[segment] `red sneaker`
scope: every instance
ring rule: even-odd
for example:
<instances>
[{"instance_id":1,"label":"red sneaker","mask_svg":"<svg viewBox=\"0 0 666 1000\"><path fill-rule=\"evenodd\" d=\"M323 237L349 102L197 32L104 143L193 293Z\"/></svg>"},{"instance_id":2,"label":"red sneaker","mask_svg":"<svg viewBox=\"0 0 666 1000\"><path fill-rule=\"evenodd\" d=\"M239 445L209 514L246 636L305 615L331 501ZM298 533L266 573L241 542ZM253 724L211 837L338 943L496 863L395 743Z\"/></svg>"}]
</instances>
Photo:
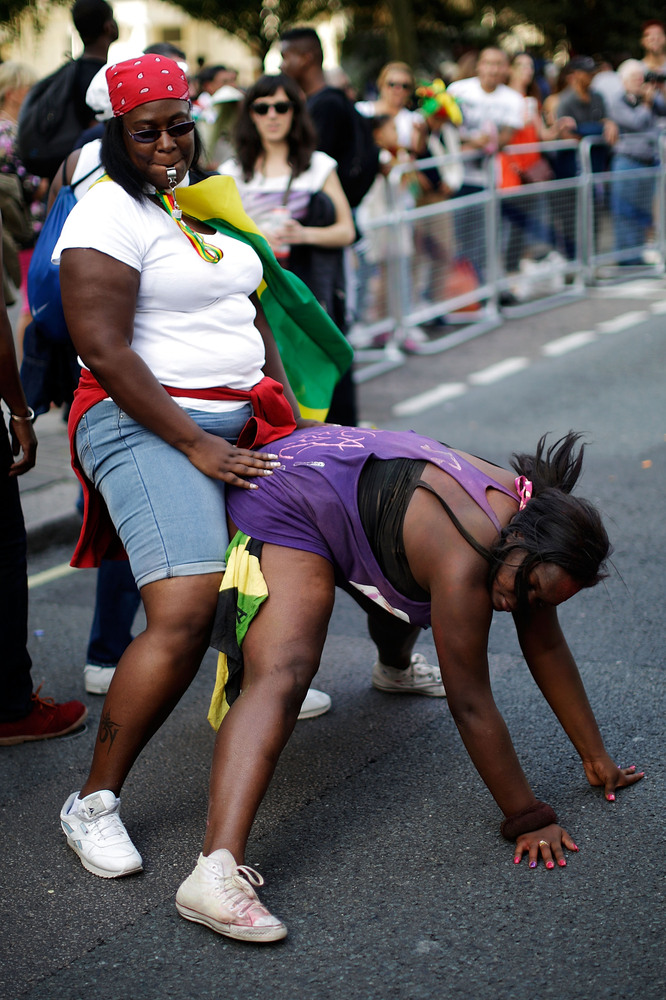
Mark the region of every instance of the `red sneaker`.
<instances>
[{"instance_id":1,"label":"red sneaker","mask_svg":"<svg viewBox=\"0 0 666 1000\"><path fill-rule=\"evenodd\" d=\"M32 709L29 715L22 719L10 722L0 723L0 745L10 745L62 736L80 727L87 717L88 711L85 705L75 700L59 704L51 698L40 698L39 690L32 695Z\"/></svg>"}]
</instances>

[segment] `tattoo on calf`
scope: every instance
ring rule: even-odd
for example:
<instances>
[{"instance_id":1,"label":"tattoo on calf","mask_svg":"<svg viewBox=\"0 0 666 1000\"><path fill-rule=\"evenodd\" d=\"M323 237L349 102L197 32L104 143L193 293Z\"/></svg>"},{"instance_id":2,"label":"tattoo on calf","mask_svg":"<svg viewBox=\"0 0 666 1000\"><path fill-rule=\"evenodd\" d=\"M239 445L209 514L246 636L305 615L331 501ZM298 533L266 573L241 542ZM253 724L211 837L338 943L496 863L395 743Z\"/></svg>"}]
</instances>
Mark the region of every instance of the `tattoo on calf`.
<instances>
[{"instance_id":1,"label":"tattoo on calf","mask_svg":"<svg viewBox=\"0 0 666 1000\"><path fill-rule=\"evenodd\" d=\"M110 713L108 711L102 715L99 728L98 737L100 743L106 743L108 739L109 746L106 752L109 753L116 736L120 728L120 726L112 721L110 717Z\"/></svg>"}]
</instances>

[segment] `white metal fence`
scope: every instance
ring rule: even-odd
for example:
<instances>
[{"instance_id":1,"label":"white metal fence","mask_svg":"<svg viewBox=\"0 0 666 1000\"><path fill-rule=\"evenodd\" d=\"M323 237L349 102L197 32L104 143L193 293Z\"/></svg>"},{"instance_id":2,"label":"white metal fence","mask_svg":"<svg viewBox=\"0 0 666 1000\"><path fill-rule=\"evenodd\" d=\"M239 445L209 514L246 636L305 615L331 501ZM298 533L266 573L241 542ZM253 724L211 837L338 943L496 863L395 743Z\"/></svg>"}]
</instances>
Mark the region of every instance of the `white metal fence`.
<instances>
[{"instance_id":1,"label":"white metal fence","mask_svg":"<svg viewBox=\"0 0 666 1000\"><path fill-rule=\"evenodd\" d=\"M599 139L514 146L482 161L483 182L446 198L424 195L417 186L413 163L396 166L377 190L362 218L363 238L349 254L348 267L352 321L349 337L356 350L356 381L363 381L403 362L406 353L428 354L442 351L499 325L504 316L526 315L585 294L585 287L605 281L617 281L635 273L662 275L666 256L666 138L661 138L656 165L644 165L611 155ZM522 156L536 152L551 165L553 178L506 187L498 185L502 156ZM445 176L450 169L478 165L478 154L463 154L417 161L420 172L434 168Z\"/></svg>"}]
</instances>

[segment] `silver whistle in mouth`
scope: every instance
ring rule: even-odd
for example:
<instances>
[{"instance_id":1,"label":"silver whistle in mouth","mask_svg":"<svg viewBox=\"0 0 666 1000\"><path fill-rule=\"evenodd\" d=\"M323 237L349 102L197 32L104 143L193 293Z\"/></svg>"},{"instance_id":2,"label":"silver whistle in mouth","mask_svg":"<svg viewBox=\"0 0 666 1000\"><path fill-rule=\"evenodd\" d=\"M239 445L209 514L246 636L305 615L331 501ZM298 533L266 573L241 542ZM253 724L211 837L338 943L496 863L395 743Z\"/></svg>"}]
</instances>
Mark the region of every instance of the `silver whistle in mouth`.
<instances>
[{"instance_id":1,"label":"silver whistle in mouth","mask_svg":"<svg viewBox=\"0 0 666 1000\"><path fill-rule=\"evenodd\" d=\"M176 220L180 220L182 217L182 211L178 206L175 197L175 189L177 181L177 173L175 167L168 167L166 170L168 184L174 197L174 205L173 216Z\"/></svg>"}]
</instances>

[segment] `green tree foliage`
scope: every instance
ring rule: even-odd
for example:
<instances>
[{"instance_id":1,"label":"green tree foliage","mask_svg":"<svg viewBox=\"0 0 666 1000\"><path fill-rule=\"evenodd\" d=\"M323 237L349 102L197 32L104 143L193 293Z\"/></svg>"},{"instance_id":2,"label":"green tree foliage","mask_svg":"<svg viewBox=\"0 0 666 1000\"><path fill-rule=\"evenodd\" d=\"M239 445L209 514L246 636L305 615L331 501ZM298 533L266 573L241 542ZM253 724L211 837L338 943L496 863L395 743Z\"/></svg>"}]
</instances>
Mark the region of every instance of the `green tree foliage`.
<instances>
[{"instance_id":1,"label":"green tree foliage","mask_svg":"<svg viewBox=\"0 0 666 1000\"><path fill-rule=\"evenodd\" d=\"M345 5L339 0L253 0L179 0L168 1L184 10L193 18L207 21L232 34L246 44L262 60L279 34L288 24L307 23L325 11L329 12Z\"/></svg>"},{"instance_id":2,"label":"green tree foliage","mask_svg":"<svg viewBox=\"0 0 666 1000\"><path fill-rule=\"evenodd\" d=\"M573 52L583 53L640 54L641 25L645 20L665 16L653 0L633 0L630 4L616 0L511 0L507 3L489 3L482 0L167 0L193 17L213 24L231 33L244 42L262 59L279 33L289 24L314 22L323 14L343 10L347 16L349 26L345 45L346 53L360 62L366 49L371 64L397 57L425 69L447 55L457 57L464 48L477 47L505 34L519 23L530 22L543 30L547 54L564 44ZM10 29L22 13L29 10L38 22L51 5L40 0L0 0L0 25ZM68 5L72 0L55 0Z\"/></svg>"},{"instance_id":3,"label":"green tree foliage","mask_svg":"<svg viewBox=\"0 0 666 1000\"><path fill-rule=\"evenodd\" d=\"M630 3L622 3L617 0L513 0L505 5L475 4L478 10L492 11L496 19L496 28L500 33L523 21L531 22L541 28L546 38L546 49L552 52L559 43L565 42L572 53L591 54L599 53L640 55L641 25L647 20L664 17L663 11L651 0L634 0Z\"/></svg>"}]
</instances>

